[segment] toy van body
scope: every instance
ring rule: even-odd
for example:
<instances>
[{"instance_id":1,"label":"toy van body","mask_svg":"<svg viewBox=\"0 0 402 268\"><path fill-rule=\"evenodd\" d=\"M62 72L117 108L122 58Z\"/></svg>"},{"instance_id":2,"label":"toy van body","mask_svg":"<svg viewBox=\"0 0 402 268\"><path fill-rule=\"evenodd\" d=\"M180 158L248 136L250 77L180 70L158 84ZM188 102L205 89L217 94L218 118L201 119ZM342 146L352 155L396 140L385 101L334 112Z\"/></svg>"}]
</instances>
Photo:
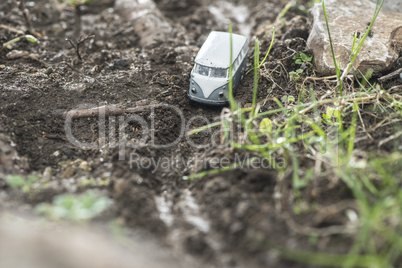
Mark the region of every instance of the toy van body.
<instances>
[{"instance_id":1,"label":"toy van body","mask_svg":"<svg viewBox=\"0 0 402 268\"><path fill-rule=\"evenodd\" d=\"M224 105L228 103L229 89L230 41L230 33L224 32L212 31L209 35L196 56L194 66L191 72L190 84L188 96L191 100L205 104L216 105ZM232 33L232 78L233 92L234 94L239 84L246 66L248 49L248 41L246 37Z\"/></svg>"}]
</instances>

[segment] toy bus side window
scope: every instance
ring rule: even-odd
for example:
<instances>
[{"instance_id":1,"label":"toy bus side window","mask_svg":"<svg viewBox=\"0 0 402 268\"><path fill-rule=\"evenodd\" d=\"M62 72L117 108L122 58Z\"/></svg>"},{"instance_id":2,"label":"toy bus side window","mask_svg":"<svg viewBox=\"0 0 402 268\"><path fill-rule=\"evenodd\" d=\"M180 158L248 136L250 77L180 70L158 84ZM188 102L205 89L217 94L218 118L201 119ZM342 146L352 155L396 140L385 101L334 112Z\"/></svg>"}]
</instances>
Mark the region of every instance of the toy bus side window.
<instances>
[{"instance_id":1,"label":"toy bus side window","mask_svg":"<svg viewBox=\"0 0 402 268\"><path fill-rule=\"evenodd\" d=\"M242 53L246 56L248 55L245 55L248 47L247 48L247 43L243 46L242 51Z\"/></svg>"},{"instance_id":2,"label":"toy bus side window","mask_svg":"<svg viewBox=\"0 0 402 268\"><path fill-rule=\"evenodd\" d=\"M234 63L233 72L235 73L237 70L239 66L239 57L237 57Z\"/></svg>"},{"instance_id":3,"label":"toy bus side window","mask_svg":"<svg viewBox=\"0 0 402 268\"><path fill-rule=\"evenodd\" d=\"M233 61L232 68L232 76L235 74L236 70L236 61L237 60Z\"/></svg>"}]
</instances>

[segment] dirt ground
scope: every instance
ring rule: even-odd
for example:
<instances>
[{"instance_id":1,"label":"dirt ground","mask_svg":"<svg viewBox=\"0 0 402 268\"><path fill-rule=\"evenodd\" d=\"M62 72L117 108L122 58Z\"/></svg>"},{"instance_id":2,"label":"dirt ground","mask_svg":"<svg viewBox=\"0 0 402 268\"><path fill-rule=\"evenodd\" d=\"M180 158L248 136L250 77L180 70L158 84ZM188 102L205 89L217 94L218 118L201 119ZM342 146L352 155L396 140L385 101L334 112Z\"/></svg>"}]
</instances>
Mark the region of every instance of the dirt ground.
<instances>
[{"instance_id":1,"label":"dirt ground","mask_svg":"<svg viewBox=\"0 0 402 268\"><path fill-rule=\"evenodd\" d=\"M95 35L80 44L81 61L67 40L77 41L76 14L72 7L57 1L37 1L26 2L34 32L39 41L36 45L23 40L0 53L0 164L0 210L32 212L31 208L42 202L50 202L54 196L66 192L79 193L91 188L98 189L113 199L112 209L96 221L105 223L118 217L127 228L145 233L158 241L162 247L167 248L183 266L218 267L307 267L279 257L278 248L286 247L338 253L346 253L354 236L342 235L321 237L317 243L310 243L309 237L299 230L302 225L318 228L345 223L345 214L336 213L314 222L310 221L313 214L294 215L290 173L280 178L275 170L268 168L239 168L193 180L185 180L186 176L212 168L211 159L215 157L232 159L235 151L225 148L217 148L211 145L211 140L220 140L209 133L199 133L187 139L181 132L219 120L223 107L208 107L190 101L186 96L194 57L203 41L211 30L227 31L227 20L213 14L223 14L232 21L234 32L259 36L261 44L260 61L269 45L271 26L276 25L276 39L265 68L273 71L270 77L261 75L257 101L262 103L261 110L266 111L277 107L272 98L300 94L299 89L288 77L287 72L298 69L292 55L301 51L309 55L306 45L310 24L308 15L293 7L287 12L282 23L275 24L275 20L287 2L282 0L262 1L230 0L230 5L236 14L227 13L227 3L222 1L158 0L155 4L171 27L163 38L145 47L141 46L142 35L128 18L115 10L113 0L100 0L81 7L81 36ZM318 194L309 188L302 193L306 200L325 206L341 202L352 208L348 201L353 196L341 182L332 185L328 174L323 173ZM61 113L71 110L106 105L138 109L134 112L117 114L106 118L106 124L98 116L67 119ZM6 186L5 177L11 174L34 174L50 182L47 187L38 186L36 190L27 196ZM22 13L13 1L1 1L0 6L0 24L25 31L27 27ZM395 130L390 126L372 134L374 141L363 140L360 144L362 151L380 153L392 150L396 144L391 143L376 149L378 140ZM252 99L253 77L251 73L244 76L235 98L244 106L250 105ZM0 28L0 44L10 40L17 35L12 30ZM324 95L328 88L324 83L316 83L316 96ZM132 146L120 147L122 128ZM301 166L310 167L314 164L310 159L300 159ZM275 194L278 186L290 197L280 198ZM313 65L307 65L305 75L316 75ZM73 136L77 141L88 144L80 147L68 140ZM251 68L253 56L250 52L247 69ZM90 179L102 183L86 184L81 182ZM155 163L156 159L169 162L165 166ZM250 39L250 51L254 46L254 39ZM247 14L243 20L237 14ZM68 126L71 130L70 136L66 131ZM53 175L45 176L50 169Z\"/></svg>"}]
</instances>

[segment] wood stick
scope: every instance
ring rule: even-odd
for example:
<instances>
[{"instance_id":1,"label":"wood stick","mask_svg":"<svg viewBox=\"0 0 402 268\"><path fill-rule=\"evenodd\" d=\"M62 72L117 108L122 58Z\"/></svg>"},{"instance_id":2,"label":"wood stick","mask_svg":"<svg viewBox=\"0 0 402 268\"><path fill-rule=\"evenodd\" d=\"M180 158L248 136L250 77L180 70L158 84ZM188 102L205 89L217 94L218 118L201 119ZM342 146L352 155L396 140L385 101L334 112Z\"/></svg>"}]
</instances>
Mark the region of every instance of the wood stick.
<instances>
[{"instance_id":1,"label":"wood stick","mask_svg":"<svg viewBox=\"0 0 402 268\"><path fill-rule=\"evenodd\" d=\"M64 119L68 117L75 119L76 118L84 118L100 116L98 115L101 113L105 114L105 116L113 116L120 115L124 113L125 113L125 109L120 107L116 105L105 105L99 107L84 109L75 109L68 111L63 112L60 114L61 113L56 113L53 115L59 116Z\"/></svg>"},{"instance_id":2,"label":"wood stick","mask_svg":"<svg viewBox=\"0 0 402 268\"><path fill-rule=\"evenodd\" d=\"M5 24L0 24L0 29L3 29L8 31L11 32L15 33L19 35L24 35L24 32L23 31L18 29L11 26L3 25Z\"/></svg>"},{"instance_id":3,"label":"wood stick","mask_svg":"<svg viewBox=\"0 0 402 268\"><path fill-rule=\"evenodd\" d=\"M134 103L138 104L133 107L126 107L122 105L114 105L116 104L109 105L105 105L97 107L91 108L75 109L67 111L57 111L53 112L53 116L58 117L65 119L68 117L73 119L82 118L98 117L101 113L105 115L105 117L122 115L125 114L138 112L143 111L149 108L153 105L161 104L157 101L141 100Z\"/></svg>"},{"instance_id":4,"label":"wood stick","mask_svg":"<svg viewBox=\"0 0 402 268\"><path fill-rule=\"evenodd\" d=\"M395 77L396 77L402 73L402 68L399 69L391 73L381 77L378 79L380 82L384 82L392 79Z\"/></svg>"}]
</instances>

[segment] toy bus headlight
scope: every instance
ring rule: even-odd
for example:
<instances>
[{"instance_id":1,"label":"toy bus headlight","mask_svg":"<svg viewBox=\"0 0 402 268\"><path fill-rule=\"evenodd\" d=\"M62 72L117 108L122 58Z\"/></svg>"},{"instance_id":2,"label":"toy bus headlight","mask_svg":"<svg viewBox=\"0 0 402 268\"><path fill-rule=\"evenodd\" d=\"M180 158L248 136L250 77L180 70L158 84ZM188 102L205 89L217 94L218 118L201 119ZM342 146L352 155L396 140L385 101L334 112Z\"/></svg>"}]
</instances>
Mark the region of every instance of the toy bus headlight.
<instances>
[{"instance_id":1,"label":"toy bus headlight","mask_svg":"<svg viewBox=\"0 0 402 268\"><path fill-rule=\"evenodd\" d=\"M196 94L197 91L195 87L192 87L191 90L192 93L195 94Z\"/></svg>"},{"instance_id":2,"label":"toy bus headlight","mask_svg":"<svg viewBox=\"0 0 402 268\"><path fill-rule=\"evenodd\" d=\"M223 92L219 92L219 94L218 94L221 99L224 95L224 93Z\"/></svg>"}]
</instances>

